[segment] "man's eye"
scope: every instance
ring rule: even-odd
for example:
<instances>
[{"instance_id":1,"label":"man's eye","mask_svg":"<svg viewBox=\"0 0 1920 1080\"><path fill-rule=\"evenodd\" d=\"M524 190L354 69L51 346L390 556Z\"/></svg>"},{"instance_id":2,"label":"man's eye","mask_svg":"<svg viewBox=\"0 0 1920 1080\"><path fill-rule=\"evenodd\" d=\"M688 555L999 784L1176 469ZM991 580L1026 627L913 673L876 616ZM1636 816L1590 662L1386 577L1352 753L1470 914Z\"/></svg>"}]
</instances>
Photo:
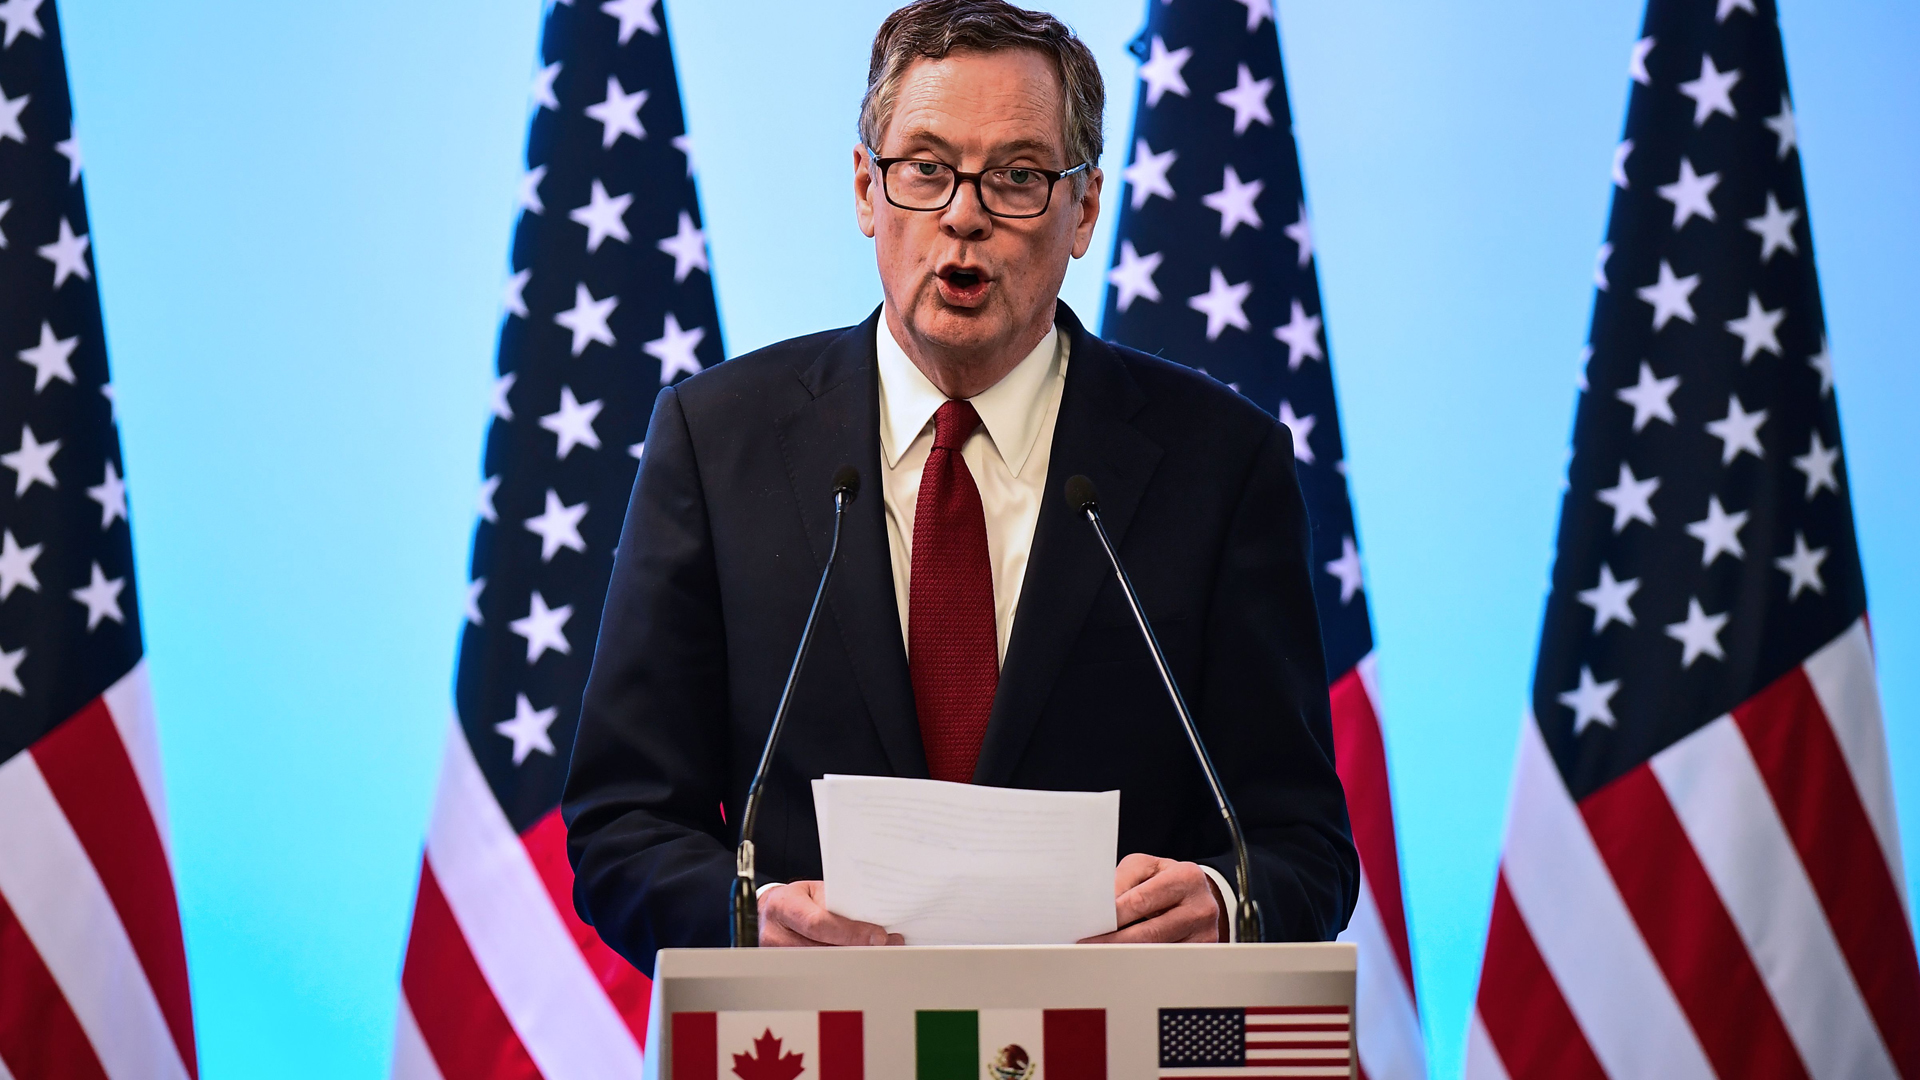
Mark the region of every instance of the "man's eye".
<instances>
[{"instance_id":1,"label":"man's eye","mask_svg":"<svg viewBox=\"0 0 1920 1080\"><path fill-rule=\"evenodd\" d=\"M1033 180L1034 174L1030 169L1008 169L1005 174L1008 180L1015 185L1025 185Z\"/></svg>"},{"instance_id":2,"label":"man's eye","mask_svg":"<svg viewBox=\"0 0 1920 1080\"><path fill-rule=\"evenodd\" d=\"M922 162L914 162L912 166L915 172L919 175L925 177L931 177L937 174L940 170L940 166L934 163Z\"/></svg>"}]
</instances>

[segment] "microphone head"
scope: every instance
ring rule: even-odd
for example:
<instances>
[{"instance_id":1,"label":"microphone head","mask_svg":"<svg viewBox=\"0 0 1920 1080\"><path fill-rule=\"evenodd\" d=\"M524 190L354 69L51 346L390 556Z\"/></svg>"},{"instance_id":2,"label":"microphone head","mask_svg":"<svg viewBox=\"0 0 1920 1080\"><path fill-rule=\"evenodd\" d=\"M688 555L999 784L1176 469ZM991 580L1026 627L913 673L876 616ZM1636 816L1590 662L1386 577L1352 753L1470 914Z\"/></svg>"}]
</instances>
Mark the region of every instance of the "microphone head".
<instances>
[{"instance_id":1,"label":"microphone head","mask_svg":"<svg viewBox=\"0 0 1920 1080\"><path fill-rule=\"evenodd\" d=\"M857 498L861 484L860 472L851 464L844 464L835 471L830 489L832 494L837 497L844 496L845 502L850 504Z\"/></svg>"},{"instance_id":2,"label":"microphone head","mask_svg":"<svg viewBox=\"0 0 1920 1080\"><path fill-rule=\"evenodd\" d=\"M1065 498L1072 509L1079 513L1084 513L1097 509L1098 497L1094 483L1085 475L1077 474L1068 478L1064 487Z\"/></svg>"}]
</instances>

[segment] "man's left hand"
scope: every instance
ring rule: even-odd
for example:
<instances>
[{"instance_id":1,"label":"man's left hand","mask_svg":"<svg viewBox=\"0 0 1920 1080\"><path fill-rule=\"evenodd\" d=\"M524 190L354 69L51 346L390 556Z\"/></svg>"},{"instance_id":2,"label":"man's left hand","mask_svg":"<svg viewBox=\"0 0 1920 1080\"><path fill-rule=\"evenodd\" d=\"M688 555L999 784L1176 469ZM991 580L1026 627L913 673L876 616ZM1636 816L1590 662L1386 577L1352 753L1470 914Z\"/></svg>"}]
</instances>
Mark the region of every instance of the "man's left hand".
<instances>
[{"instance_id":1,"label":"man's left hand","mask_svg":"<svg viewBox=\"0 0 1920 1080\"><path fill-rule=\"evenodd\" d=\"M1115 882L1117 931L1082 940L1086 944L1113 943L1211 942L1224 941L1225 906L1207 874L1198 865L1137 853L1126 856L1116 868Z\"/></svg>"}]
</instances>

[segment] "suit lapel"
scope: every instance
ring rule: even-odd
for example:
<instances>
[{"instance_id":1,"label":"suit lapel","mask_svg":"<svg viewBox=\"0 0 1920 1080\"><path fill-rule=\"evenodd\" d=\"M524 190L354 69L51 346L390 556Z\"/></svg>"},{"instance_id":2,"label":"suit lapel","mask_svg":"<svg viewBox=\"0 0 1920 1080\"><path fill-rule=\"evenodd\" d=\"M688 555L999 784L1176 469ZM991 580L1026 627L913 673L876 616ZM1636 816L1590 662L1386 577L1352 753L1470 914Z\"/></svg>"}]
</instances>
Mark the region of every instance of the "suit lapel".
<instances>
[{"instance_id":1,"label":"suit lapel","mask_svg":"<svg viewBox=\"0 0 1920 1080\"><path fill-rule=\"evenodd\" d=\"M847 510L838 565L827 601L862 695L895 776L927 776L893 586L879 453L877 368L874 339L879 311L834 341L799 376L813 399L777 423L778 438L817 570L824 567L832 530L831 476L840 465L850 463L860 470L863 492Z\"/></svg>"},{"instance_id":2,"label":"suit lapel","mask_svg":"<svg viewBox=\"0 0 1920 1080\"><path fill-rule=\"evenodd\" d=\"M1061 491L1067 478L1081 473L1093 480L1099 493L1102 518L1118 549L1163 451L1128 422L1146 400L1116 353L1084 328L1063 302L1058 308L1057 322L1071 341L1067 375L1054 435L1043 499L1007 653L973 781L980 784L1007 785L1096 596L1112 572L1087 524L1067 506Z\"/></svg>"}]
</instances>

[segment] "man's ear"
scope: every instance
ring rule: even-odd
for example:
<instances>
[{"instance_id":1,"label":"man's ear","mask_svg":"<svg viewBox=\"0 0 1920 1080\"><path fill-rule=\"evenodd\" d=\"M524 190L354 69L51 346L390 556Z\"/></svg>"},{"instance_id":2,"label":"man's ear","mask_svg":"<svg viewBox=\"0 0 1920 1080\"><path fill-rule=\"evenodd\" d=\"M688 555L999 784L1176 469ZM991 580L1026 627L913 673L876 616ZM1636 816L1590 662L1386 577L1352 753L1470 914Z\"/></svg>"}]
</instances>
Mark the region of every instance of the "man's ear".
<instances>
[{"instance_id":1,"label":"man's ear","mask_svg":"<svg viewBox=\"0 0 1920 1080\"><path fill-rule=\"evenodd\" d=\"M869 238L875 236L875 208L873 199L874 179L866 149L863 144L856 144L853 149L854 176L853 181L855 200L856 221L863 234Z\"/></svg>"},{"instance_id":2,"label":"man's ear","mask_svg":"<svg viewBox=\"0 0 1920 1080\"><path fill-rule=\"evenodd\" d=\"M1104 178L1101 170L1096 167L1089 169L1089 177L1085 190L1076 202L1076 208L1081 216L1075 231L1072 256L1077 259L1083 256L1089 248L1093 231L1100 213L1100 198Z\"/></svg>"}]
</instances>

